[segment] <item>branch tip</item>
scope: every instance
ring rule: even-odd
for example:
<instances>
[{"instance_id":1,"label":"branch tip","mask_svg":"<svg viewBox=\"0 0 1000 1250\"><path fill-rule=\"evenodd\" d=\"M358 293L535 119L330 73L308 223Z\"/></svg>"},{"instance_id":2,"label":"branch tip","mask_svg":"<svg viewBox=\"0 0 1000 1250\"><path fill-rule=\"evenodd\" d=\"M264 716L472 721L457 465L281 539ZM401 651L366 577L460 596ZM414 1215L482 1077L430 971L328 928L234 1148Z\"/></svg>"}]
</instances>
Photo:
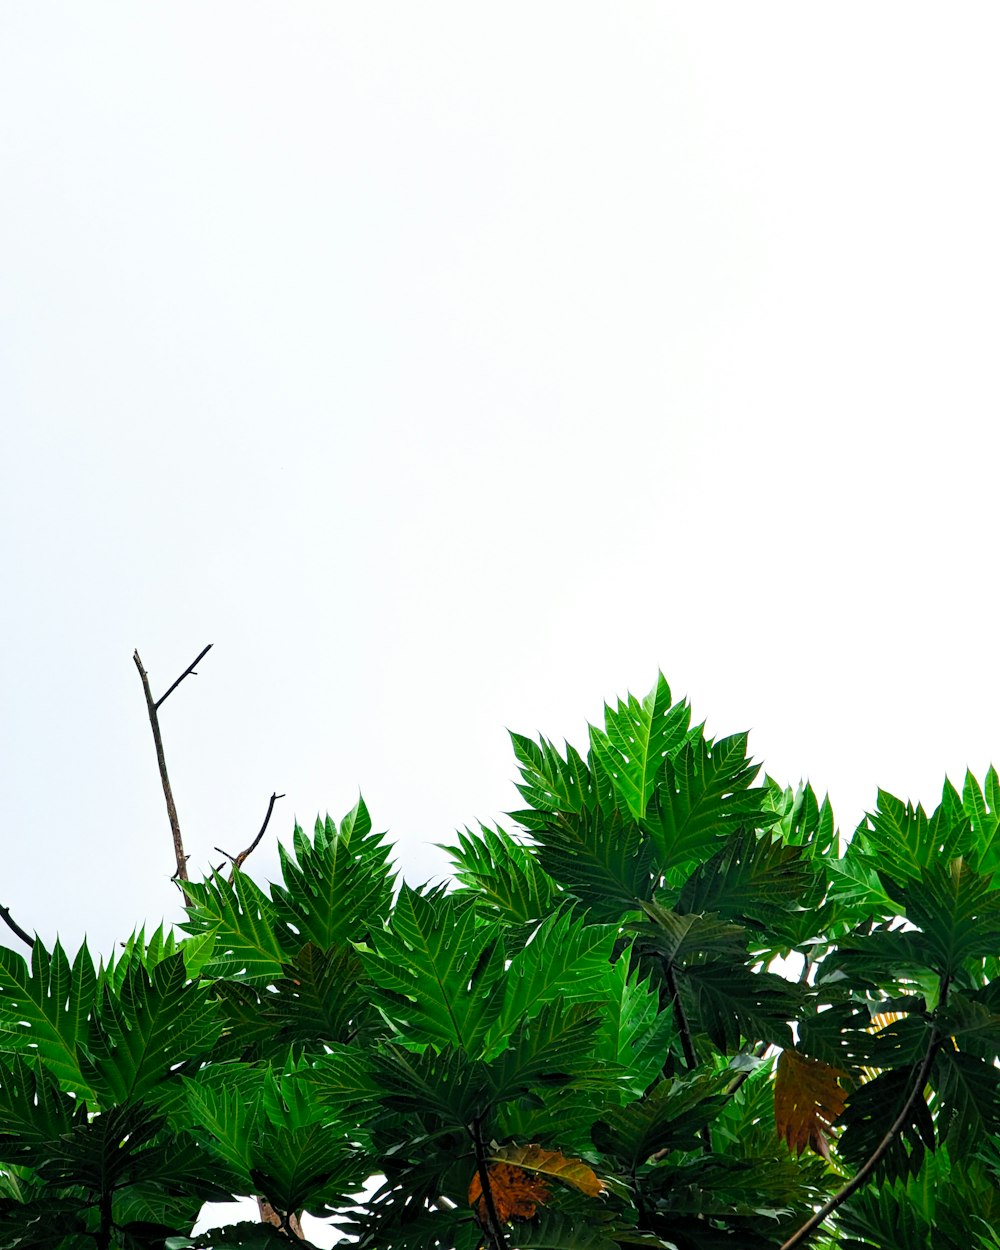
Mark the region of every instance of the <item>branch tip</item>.
<instances>
[{"instance_id":1,"label":"branch tip","mask_svg":"<svg viewBox=\"0 0 1000 1250\"><path fill-rule=\"evenodd\" d=\"M232 856L219 847L214 848L229 859L232 864L232 872L230 876L231 883L236 871L240 869L247 858L254 851L261 841L267 829L276 801L286 796L272 791L265 817L259 832L249 846L236 856Z\"/></svg>"},{"instance_id":2,"label":"branch tip","mask_svg":"<svg viewBox=\"0 0 1000 1250\"><path fill-rule=\"evenodd\" d=\"M0 917L4 922L18 938L32 948L34 947L34 939L30 937L27 933L14 919L11 914L10 909L0 904Z\"/></svg>"}]
</instances>

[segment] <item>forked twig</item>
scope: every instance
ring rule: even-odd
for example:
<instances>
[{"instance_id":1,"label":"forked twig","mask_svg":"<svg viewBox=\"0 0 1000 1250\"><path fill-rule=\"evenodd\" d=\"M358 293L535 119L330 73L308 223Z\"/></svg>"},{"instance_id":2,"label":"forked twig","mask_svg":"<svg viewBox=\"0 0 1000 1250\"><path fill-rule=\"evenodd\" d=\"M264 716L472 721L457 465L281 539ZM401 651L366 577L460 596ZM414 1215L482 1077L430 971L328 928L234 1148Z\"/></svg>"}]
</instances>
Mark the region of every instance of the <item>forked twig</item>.
<instances>
[{"instance_id":1,"label":"forked twig","mask_svg":"<svg viewBox=\"0 0 1000 1250\"><path fill-rule=\"evenodd\" d=\"M174 682L156 702L154 706L158 710L161 705L185 678L189 675L197 675L195 667L211 648L215 644L208 644L188 667Z\"/></svg>"},{"instance_id":2,"label":"forked twig","mask_svg":"<svg viewBox=\"0 0 1000 1250\"><path fill-rule=\"evenodd\" d=\"M157 701L153 699L147 674L136 649L133 658L141 679L156 750L157 761L173 839L176 863L174 879L181 883L188 881L187 858L184 850L178 818L167 771L158 718L158 708L186 677L195 673L196 666L212 647L208 644ZM262 1197L258 1195L257 1200L261 1220L277 1227L290 1238L299 1240L309 1250L315 1250L313 1244L305 1238L297 1215L292 1211L283 1216ZM247 849L232 859L234 873L261 841L266 830L276 801L285 795L272 794L265 818L258 835ZM1 909L8 924L31 945L30 939L14 923L5 909Z\"/></svg>"},{"instance_id":3,"label":"forked twig","mask_svg":"<svg viewBox=\"0 0 1000 1250\"><path fill-rule=\"evenodd\" d=\"M279 794L272 792L266 814L262 825L257 835L248 847L237 855L233 856L222 848L217 846L213 848L230 860L232 867L229 880L232 882L236 871L240 869L242 865L251 853L256 849L266 832L276 801L286 796L283 794Z\"/></svg>"},{"instance_id":4,"label":"forked twig","mask_svg":"<svg viewBox=\"0 0 1000 1250\"><path fill-rule=\"evenodd\" d=\"M156 751L158 766L171 829L175 854L176 870L173 879L183 882L188 880L187 859L184 850L178 818L167 771L158 717L158 708L183 679L194 671L195 666L210 648L211 643L202 650L196 659L168 689L158 701L153 700L148 675L142 664L138 651L134 652L133 659L141 678Z\"/></svg>"}]
</instances>

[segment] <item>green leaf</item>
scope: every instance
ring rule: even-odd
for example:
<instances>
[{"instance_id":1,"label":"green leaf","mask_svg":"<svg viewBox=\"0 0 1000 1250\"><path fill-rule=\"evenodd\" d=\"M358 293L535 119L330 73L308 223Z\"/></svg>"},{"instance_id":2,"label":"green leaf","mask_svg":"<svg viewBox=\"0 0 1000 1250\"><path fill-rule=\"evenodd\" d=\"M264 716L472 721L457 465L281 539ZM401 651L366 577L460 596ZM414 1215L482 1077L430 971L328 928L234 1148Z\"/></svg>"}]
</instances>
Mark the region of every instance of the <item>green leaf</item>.
<instances>
[{"instance_id":1,"label":"green leaf","mask_svg":"<svg viewBox=\"0 0 1000 1250\"><path fill-rule=\"evenodd\" d=\"M338 1230L352 1236L351 1244L366 1250L480 1250L482 1238L479 1226L470 1209L408 1209L400 1202L394 1203L365 1203L353 1219L338 1221Z\"/></svg>"},{"instance_id":2,"label":"green leaf","mask_svg":"<svg viewBox=\"0 0 1000 1250\"><path fill-rule=\"evenodd\" d=\"M731 1054L738 1048L741 1039L751 1043L763 1041L786 1048L794 1045L788 1021L796 1017L803 995L802 988L775 974L762 971L754 973L744 965L718 962L703 963L677 969L678 984L689 1018L724 1053Z\"/></svg>"},{"instance_id":3,"label":"green leaf","mask_svg":"<svg viewBox=\"0 0 1000 1250\"><path fill-rule=\"evenodd\" d=\"M484 912L503 922L518 925L536 924L551 910L558 893L558 886L541 867L535 855L499 826L494 831L481 824L478 837L468 830L458 833L458 847L441 847L450 851L456 877L466 889L473 893Z\"/></svg>"},{"instance_id":4,"label":"green leaf","mask_svg":"<svg viewBox=\"0 0 1000 1250\"><path fill-rule=\"evenodd\" d=\"M298 935L300 943L312 942L322 950L351 941L361 940L373 926L385 919L391 907L394 877L389 861L390 849L384 843L384 835L371 833L371 821L362 797L344 818L339 829L328 816L324 823L317 820L312 843L296 825L294 836L295 858L278 845L284 885L272 885L273 903L282 925L291 927Z\"/></svg>"},{"instance_id":5,"label":"green leaf","mask_svg":"<svg viewBox=\"0 0 1000 1250\"><path fill-rule=\"evenodd\" d=\"M885 1042L880 1045L872 1028L872 1011L863 1003L851 1002L836 1003L800 1018L798 1025L799 1035L798 1049L809 1056L822 1060L832 1067L847 1071L860 1081L862 1069L882 1066L877 1057L884 1060L886 1056Z\"/></svg>"},{"instance_id":6,"label":"green leaf","mask_svg":"<svg viewBox=\"0 0 1000 1250\"><path fill-rule=\"evenodd\" d=\"M922 870L918 880L912 880L895 891L904 906L907 919L922 930L921 948L926 965L942 976L954 977L965 960L980 958L995 953L1000 947L1000 891L994 889L991 877L974 872L964 860L959 858L947 863L936 863Z\"/></svg>"},{"instance_id":7,"label":"green leaf","mask_svg":"<svg viewBox=\"0 0 1000 1250\"><path fill-rule=\"evenodd\" d=\"M768 795L765 804L779 814L779 822L772 828L785 844L803 847L811 859L835 859L838 851L838 836L828 795L820 805L810 784L801 784L794 790L790 787L783 790L771 777L766 777Z\"/></svg>"},{"instance_id":8,"label":"green leaf","mask_svg":"<svg viewBox=\"0 0 1000 1250\"><path fill-rule=\"evenodd\" d=\"M120 1226L142 1222L147 1225L159 1225L169 1232L181 1227L193 1228L198 1219L203 1202L200 1196L170 1192L170 1188L153 1181L129 1185L117 1191L114 1198L113 1214L114 1222ZM159 1234L161 1241L164 1233Z\"/></svg>"},{"instance_id":9,"label":"green leaf","mask_svg":"<svg viewBox=\"0 0 1000 1250\"><path fill-rule=\"evenodd\" d=\"M842 1208L837 1220L846 1245L852 1250L870 1247L874 1250L936 1250L931 1239L934 1231L932 1223L915 1207L904 1182L893 1184L855 1194ZM937 1250L945 1250L939 1243Z\"/></svg>"},{"instance_id":10,"label":"green leaf","mask_svg":"<svg viewBox=\"0 0 1000 1250\"><path fill-rule=\"evenodd\" d=\"M260 1088L260 1106L266 1120L276 1127L286 1127L292 1129L304 1128L321 1121L330 1125L333 1120L328 1109L311 1096L307 1086L299 1078L302 1073L310 1071L311 1066L308 1060L298 1060L294 1053L290 1051L283 1068L269 1067L264 1071Z\"/></svg>"},{"instance_id":11,"label":"green leaf","mask_svg":"<svg viewBox=\"0 0 1000 1250\"><path fill-rule=\"evenodd\" d=\"M41 1180L68 1187L82 1186L95 1194L110 1194L125 1184L154 1179L164 1163L162 1146L155 1140L163 1124L162 1118L143 1105L137 1103L114 1107L89 1119L75 1122L70 1129L48 1145L44 1158L34 1165Z\"/></svg>"},{"instance_id":12,"label":"green leaf","mask_svg":"<svg viewBox=\"0 0 1000 1250\"><path fill-rule=\"evenodd\" d=\"M605 731L590 726L591 748L610 778L616 792L634 819L642 820L654 790L655 779L666 758L680 748L689 727L690 711L686 701L671 707L671 691L661 672L653 689L641 702L630 694L625 701L619 700L615 710L605 704Z\"/></svg>"},{"instance_id":13,"label":"green leaf","mask_svg":"<svg viewBox=\"0 0 1000 1250\"><path fill-rule=\"evenodd\" d=\"M249 1098L237 1087L215 1088L200 1080L185 1079L190 1131L199 1145L208 1151L222 1163L237 1183L241 1181L251 1187L250 1170L252 1163L251 1142L256 1134L256 1125L260 1110L260 1096L252 1094Z\"/></svg>"},{"instance_id":14,"label":"green leaf","mask_svg":"<svg viewBox=\"0 0 1000 1250\"><path fill-rule=\"evenodd\" d=\"M857 849L868 853L876 858L880 868L897 883L919 879L922 871L943 860L947 862L970 849L972 837L970 820L950 802L943 802L929 819L920 805L905 803L879 788L876 812L869 814L854 835Z\"/></svg>"},{"instance_id":15,"label":"green leaf","mask_svg":"<svg viewBox=\"0 0 1000 1250\"><path fill-rule=\"evenodd\" d=\"M0 1245L6 1250L94 1250L94 1242L83 1215L84 1207L81 1198L40 1191L42 1196L28 1204L0 1199Z\"/></svg>"},{"instance_id":16,"label":"green leaf","mask_svg":"<svg viewBox=\"0 0 1000 1250\"><path fill-rule=\"evenodd\" d=\"M29 1052L37 1053L51 1072L68 1088L87 1095L89 1087L81 1071L78 1051L87 1036L88 1020L94 1005L96 974L85 942L71 965L60 943L56 942L51 956L37 939L32 948L30 974L25 959L11 949L0 946L0 1053L13 1054Z\"/></svg>"},{"instance_id":17,"label":"green leaf","mask_svg":"<svg viewBox=\"0 0 1000 1250\"><path fill-rule=\"evenodd\" d=\"M912 1092L919 1064L887 1070L849 1094L846 1107L838 1122L844 1129L838 1143L838 1152L854 1168L860 1167L871 1155L899 1116ZM901 1128L875 1169L877 1180L892 1179L918 1173L926 1150L934 1151L935 1141L933 1120L922 1090Z\"/></svg>"},{"instance_id":18,"label":"green leaf","mask_svg":"<svg viewBox=\"0 0 1000 1250\"><path fill-rule=\"evenodd\" d=\"M951 1156L957 1160L970 1156L977 1143L992 1135L1000 1134L1000 1072L994 1064L969 1054L961 1053L944 1044L935 1057L931 1078L932 1085L938 1098L937 1113L939 1139L947 1142Z\"/></svg>"},{"instance_id":19,"label":"green leaf","mask_svg":"<svg viewBox=\"0 0 1000 1250\"><path fill-rule=\"evenodd\" d=\"M195 1237L175 1236L166 1238L163 1250L283 1250L287 1250L288 1240L284 1233L272 1225L255 1221L244 1221L207 1231Z\"/></svg>"},{"instance_id":20,"label":"green leaf","mask_svg":"<svg viewBox=\"0 0 1000 1250\"><path fill-rule=\"evenodd\" d=\"M561 997L566 1003L598 1003L605 999L610 982L612 953L618 933L617 926L588 924L585 918L565 911L552 915L541 924L529 944L512 959L502 982L502 1009L490 1035L490 1048L494 1053L498 1039L507 1038L522 1019L537 1013L544 1005Z\"/></svg>"},{"instance_id":21,"label":"green leaf","mask_svg":"<svg viewBox=\"0 0 1000 1250\"><path fill-rule=\"evenodd\" d=\"M603 1153L611 1153L632 1171L656 1152L671 1149L686 1150L696 1148L698 1132L711 1122L726 1103L722 1091L733 1074L725 1070L718 1073L702 1072L683 1079L663 1080L642 1098L621 1108L608 1107L593 1128L594 1145Z\"/></svg>"},{"instance_id":22,"label":"green leaf","mask_svg":"<svg viewBox=\"0 0 1000 1250\"><path fill-rule=\"evenodd\" d=\"M181 946L172 930L166 928L161 924L146 937L145 928L141 927L132 933L120 950L112 953L101 965L99 973L99 988L109 985L117 993L123 983L126 973L133 963L138 962L149 972L160 962L175 954Z\"/></svg>"},{"instance_id":23,"label":"green leaf","mask_svg":"<svg viewBox=\"0 0 1000 1250\"><path fill-rule=\"evenodd\" d=\"M669 875L706 859L715 852L721 840L743 826L759 826L774 822L776 815L763 807L767 792L765 788L749 789L759 767L746 757L747 734L737 734L712 743L703 739L685 743L675 757L664 759L656 780L655 791L640 824L652 841L661 873Z\"/></svg>"},{"instance_id":24,"label":"green leaf","mask_svg":"<svg viewBox=\"0 0 1000 1250\"><path fill-rule=\"evenodd\" d=\"M593 811L599 806L599 793L591 772L576 750L567 743L565 760L551 742L541 736L538 745L527 737L512 732L510 736L523 781L516 788L535 811L545 813Z\"/></svg>"},{"instance_id":25,"label":"green leaf","mask_svg":"<svg viewBox=\"0 0 1000 1250\"><path fill-rule=\"evenodd\" d=\"M299 1069L295 1078L308 1084L315 1096L342 1116L357 1115L376 1100L381 1090L373 1074L368 1054L360 1046L331 1044L327 1053L315 1060L311 1067Z\"/></svg>"},{"instance_id":26,"label":"green leaf","mask_svg":"<svg viewBox=\"0 0 1000 1250\"><path fill-rule=\"evenodd\" d=\"M344 1142L336 1137L320 1122L301 1128L271 1128L255 1141L252 1149L253 1163L250 1174L255 1188L278 1210L285 1214L305 1209L322 1216L326 1205L346 1205L352 1192L357 1191L367 1178L366 1162Z\"/></svg>"},{"instance_id":27,"label":"green leaf","mask_svg":"<svg viewBox=\"0 0 1000 1250\"><path fill-rule=\"evenodd\" d=\"M33 1167L45 1159L50 1144L71 1132L74 1127L87 1121L86 1104L62 1091L54 1078L38 1059L23 1059L15 1054L6 1064L0 1064L0 1159L12 1162L21 1162Z\"/></svg>"},{"instance_id":28,"label":"green leaf","mask_svg":"<svg viewBox=\"0 0 1000 1250\"><path fill-rule=\"evenodd\" d=\"M971 994L952 991L948 998L946 1009L938 1014L938 1024L945 1034L955 1039L962 1051L990 1061L1000 1058L1000 985L993 983Z\"/></svg>"},{"instance_id":29,"label":"green leaf","mask_svg":"<svg viewBox=\"0 0 1000 1250\"><path fill-rule=\"evenodd\" d=\"M636 824L617 810L584 810L578 813L549 818L529 825L538 848L538 859L546 873L587 908L596 921L617 921L624 912L634 910L637 900L650 900L659 881L653 845ZM514 813L525 824L525 813Z\"/></svg>"},{"instance_id":30,"label":"green leaf","mask_svg":"<svg viewBox=\"0 0 1000 1250\"><path fill-rule=\"evenodd\" d=\"M467 901L435 891L423 894L403 885L388 926L371 934L372 951L363 952L365 966L374 984L376 1001L387 1018L412 1042L450 1044L474 1054L500 1010L501 998L495 987L503 975L504 957L500 927L483 921Z\"/></svg>"},{"instance_id":31,"label":"green leaf","mask_svg":"<svg viewBox=\"0 0 1000 1250\"><path fill-rule=\"evenodd\" d=\"M105 984L99 1014L91 1020L83 1069L89 1084L104 1102L121 1102L143 1098L184 1061L209 1050L221 1029L221 1018L207 986L188 980L182 951L155 965L151 976L137 959L130 963L118 994Z\"/></svg>"},{"instance_id":32,"label":"green leaf","mask_svg":"<svg viewBox=\"0 0 1000 1250\"><path fill-rule=\"evenodd\" d=\"M291 1044L313 1051L321 1050L330 1042L347 1042L371 1035L377 1029L377 1014L371 1006L371 991L360 956L350 947L332 947L325 952L309 941L298 953L268 990L256 996L262 1025L269 1042L269 1055L283 1055Z\"/></svg>"},{"instance_id":33,"label":"green leaf","mask_svg":"<svg viewBox=\"0 0 1000 1250\"><path fill-rule=\"evenodd\" d=\"M547 1088L556 1085L582 1086L609 1085L610 1079L606 1064L602 1065L595 1055L595 1041L602 1017L590 1006L583 1004L566 1004L561 998L547 1004L535 1015L522 1019L510 1035L509 1044L488 1066L488 1076L492 1097L496 1101L531 1095L536 1087Z\"/></svg>"},{"instance_id":34,"label":"green leaf","mask_svg":"<svg viewBox=\"0 0 1000 1250\"><path fill-rule=\"evenodd\" d=\"M814 873L801 848L784 844L769 833L756 834L752 829L736 831L716 854L692 873L681 890L675 909L682 913L717 913L725 919L750 924L762 930L778 926L788 913L806 902L814 882Z\"/></svg>"},{"instance_id":35,"label":"green leaf","mask_svg":"<svg viewBox=\"0 0 1000 1250\"><path fill-rule=\"evenodd\" d=\"M614 965L609 982L608 994L600 1017L599 1052L622 1069L621 1080L624 1090L633 1097L641 1096L655 1079L660 1076L670 1053L670 1047L676 1036L673 1012L660 1010L660 996L638 969L630 970L626 959L622 958Z\"/></svg>"},{"instance_id":36,"label":"green leaf","mask_svg":"<svg viewBox=\"0 0 1000 1250\"><path fill-rule=\"evenodd\" d=\"M839 916L845 917L847 925L860 923L873 918L890 918L896 914L898 907L889 897L877 871L878 860L861 852L859 842L851 841L843 858L826 861L825 867L829 878L829 897Z\"/></svg>"},{"instance_id":37,"label":"green leaf","mask_svg":"<svg viewBox=\"0 0 1000 1250\"><path fill-rule=\"evenodd\" d=\"M529 1221L517 1221L513 1235L519 1250L619 1250L619 1243L613 1239L613 1232L600 1224L581 1216L572 1217L553 1210L540 1210L535 1218Z\"/></svg>"},{"instance_id":38,"label":"green leaf","mask_svg":"<svg viewBox=\"0 0 1000 1250\"><path fill-rule=\"evenodd\" d=\"M986 775L985 795L978 782L971 772L967 771L963 791L963 808L970 821L972 829L972 847L970 859L974 868L979 872L992 873L1000 870L1000 779L995 768L991 765Z\"/></svg>"},{"instance_id":39,"label":"green leaf","mask_svg":"<svg viewBox=\"0 0 1000 1250\"><path fill-rule=\"evenodd\" d=\"M218 873L205 882L183 882L187 905L187 918L180 927L198 938L210 932L216 936L213 957L203 971L205 976L239 978L251 982L265 982L280 974L282 966L303 943L281 925L274 905L243 871L236 871L232 884Z\"/></svg>"},{"instance_id":40,"label":"green leaf","mask_svg":"<svg viewBox=\"0 0 1000 1250\"><path fill-rule=\"evenodd\" d=\"M384 1047L372 1060L372 1069L382 1102L392 1109L419 1116L432 1115L439 1117L444 1128L466 1132L466 1126L484 1112L488 1101L488 1079L485 1064L467 1057L466 1052L449 1047L440 1053L430 1048L419 1054L392 1045Z\"/></svg>"},{"instance_id":41,"label":"green leaf","mask_svg":"<svg viewBox=\"0 0 1000 1250\"><path fill-rule=\"evenodd\" d=\"M933 966L933 954L922 933L915 929L893 929L878 924L868 932L840 938L837 947L824 957L817 968L816 985L832 985L845 978L853 986L876 987L885 991L896 989L908 991L919 985L922 977L930 979L927 970Z\"/></svg>"},{"instance_id":42,"label":"green leaf","mask_svg":"<svg viewBox=\"0 0 1000 1250\"><path fill-rule=\"evenodd\" d=\"M638 949L643 953L654 951L669 963L703 962L706 957L728 958L743 964L747 956L747 933L743 927L721 920L717 914L681 914L655 903L649 903L642 906L648 921L630 923L626 928L637 935Z\"/></svg>"}]
</instances>

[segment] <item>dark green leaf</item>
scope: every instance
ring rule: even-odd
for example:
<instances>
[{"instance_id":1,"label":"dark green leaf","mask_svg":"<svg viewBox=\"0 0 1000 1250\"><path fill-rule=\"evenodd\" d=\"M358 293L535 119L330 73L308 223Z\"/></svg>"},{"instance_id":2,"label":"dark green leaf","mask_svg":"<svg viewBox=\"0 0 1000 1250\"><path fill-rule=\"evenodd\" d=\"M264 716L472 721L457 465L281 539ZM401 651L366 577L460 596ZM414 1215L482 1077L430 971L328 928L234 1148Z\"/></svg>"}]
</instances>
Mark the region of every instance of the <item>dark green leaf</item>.
<instances>
[{"instance_id":1,"label":"dark green leaf","mask_svg":"<svg viewBox=\"0 0 1000 1250\"><path fill-rule=\"evenodd\" d=\"M871 1156L903 1110L913 1091L918 1065L887 1070L861 1086L850 1095L839 1123L845 1129L838 1143L838 1151L852 1167L858 1168ZM922 1089L917 1095L904 1122L889 1148L878 1163L875 1173L877 1178L891 1180L916 1173L922 1164L925 1150L935 1150L935 1140L933 1120Z\"/></svg>"},{"instance_id":2,"label":"dark green leaf","mask_svg":"<svg viewBox=\"0 0 1000 1250\"><path fill-rule=\"evenodd\" d=\"M795 1017L803 996L802 988L768 971L753 973L745 965L713 962L679 968L677 978L688 1016L694 1028L706 1033L714 1044L727 1054L734 1053L742 1040L753 1043L763 1041L786 1048L794 1045L788 1021Z\"/></svg>"},{"instance_id":3,"label":"dark green leaf","mask_svg":"<svg viewBox=\"0 0 1000 1250\"><path fill-rule=\"evenodd\" d=\"M722 1091L732 1076L728 1071L700 1073L683 1079L662 1081L639 1100L620 1108L609 1107L592 1129L594 1144L603 1153L610 1153L632 1170L657 1151L671 1149L687 1150L697 1147L697 1133L713 1120L726 1103Z\"/></svg>"},{"instance_id":4,"label":"dark green leaf","mask_svg":"<svg viewBox=\"0 0 1000 1250\"><path fill-rule=\"evenodd\" d=\"M717 853L690 876L681 891L675 908L682 913L716 913L724 919L746 924L765 930L770 926L779 926L787 913L805 905L814 894L814 871L801 848L784 844L770 833L757 834L751 829L735 832Z\"/></svg>"},{"instance_id":5,"label":"dark green leaf","mask_svg":"<svg viewBox=\"0 0 1000 1250\"><path fill-rule=\"evenodd\" d=\"M711 743L702 739L685 743L675 757L664 759L656 780L655 790L640 825L652 840L659 871L669 876L707 859L717 850L722 839L739 829L773 823L777 817L762 806L767 793L765 788L749 789L758 769L746 756L747 735L739 734Z\"/></svg>"}]
</instances>

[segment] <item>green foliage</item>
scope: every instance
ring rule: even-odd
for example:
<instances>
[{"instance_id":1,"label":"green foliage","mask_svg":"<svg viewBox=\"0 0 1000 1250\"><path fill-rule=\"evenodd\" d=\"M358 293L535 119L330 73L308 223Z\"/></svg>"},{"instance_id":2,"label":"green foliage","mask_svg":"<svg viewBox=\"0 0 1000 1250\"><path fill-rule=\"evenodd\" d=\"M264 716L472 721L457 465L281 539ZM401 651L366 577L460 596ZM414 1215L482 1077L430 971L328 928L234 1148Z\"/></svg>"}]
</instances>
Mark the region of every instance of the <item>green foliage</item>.
<instances>
[{"instance_id":1,"label":"green foliage","mask_svg":"<svg viewBox=\"0 0 1000 1250\"><path fill-rule=\"evenodd\" d=\"M828 800L758 777L743 734L711 740L660 675L650 695L609 706L585 753L512 734L524 809L513 814L520 827L464 829L450 847L455 879L446 886L396 889L389 849L360 799L339 825L327 818L280 850L281 881L264 888L242 870L186 884L182 932L137 933L105 964L35 942L29 959L0 947L0 1250L260 1250L289 1244L286 1231L253 1222L193 1235L202 1202L258 1193L287 1227L300 1212L335 1218L346 1243L371 1250L695 1250L775 1250L862 1167L864 1183L831 1210L810 1244L861 1250L1000 1247L1000 783L991 767L983 785L967 774L961 794L948 782L933 813L884 793L851 839L840 839Z\"/></svg>"}]
</instances>

